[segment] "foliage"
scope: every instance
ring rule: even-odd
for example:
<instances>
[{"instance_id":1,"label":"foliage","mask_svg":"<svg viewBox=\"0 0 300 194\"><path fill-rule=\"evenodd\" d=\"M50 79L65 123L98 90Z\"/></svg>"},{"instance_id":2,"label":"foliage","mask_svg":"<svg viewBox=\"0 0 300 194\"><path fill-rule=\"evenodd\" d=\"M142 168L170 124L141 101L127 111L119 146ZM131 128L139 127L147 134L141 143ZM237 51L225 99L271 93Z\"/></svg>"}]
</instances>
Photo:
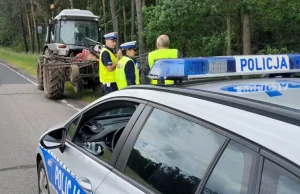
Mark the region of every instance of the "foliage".
<instances>
[{"instance_id":1,"label":"foliage","mask_svg":"<svg viewBox=\"0 0 300 194\"><path fill-rule=\"evenodd\" d=\"M294 53L296 52L287 49L287 47L281 48L277 49L279 48L272 48L268 45L266 48L259 51L258 54L264 55L269 54L289 54Z\"/></svg>"},{"instance_id":2,"label":"foliage","mask_svg":"<svg viewBox=\"0 0 300 194\"><path fill-rule=\"evenodd\" d=\"M226 55L226 50L231 48L232 54L242 54L243 42L243 14L249 14L250 18L251 50L253 54L265 53L288 52L300 52L300 38L299 34L300 28L300 0L158 0L140 0L146 3L142 10L144 28L143 35L145 42L145 46L147 51L155 49L155 42L157 37L161 34L165 34L169 35L171 42L171 47L177 48L186 56L199 56ZM13 47L17 50L24 51L24 40L22 32L22 27L20 23L20 15L22 15L25 26L26 37L29 47L31 46L29 34L29 29L34 30L34 26L28 27L27 15L31 16L31 1L34 3L35 16L34 20L38 23L47 23L52 15L49 5L53 3L57 6L54 15L58 14L62 10L70 7L70 0L16 0L5 1L1 0L0 5L0 45ZM113 30L109 5L109 0L72 0L74 8L83 9L89 9L95 14L100 16L99 24L103 32L106 28L107 32ZM120 43L132 38L138 38L137 33L138 28L137 25L136 12L134 20L134 34L130 34L131 30L131 0L117 0L116 8L118 17ZM36 39L34 37L34 46L36 52L37 44ZM103 11L103 1L107 5ZM230 23L230 29L228 32L228 22L228 18ZM122 4L126 13L124 18ZM231 44L228 48L228 40ZM106 14L106 18L102 17Z\"/></svg>"}]
</instances>

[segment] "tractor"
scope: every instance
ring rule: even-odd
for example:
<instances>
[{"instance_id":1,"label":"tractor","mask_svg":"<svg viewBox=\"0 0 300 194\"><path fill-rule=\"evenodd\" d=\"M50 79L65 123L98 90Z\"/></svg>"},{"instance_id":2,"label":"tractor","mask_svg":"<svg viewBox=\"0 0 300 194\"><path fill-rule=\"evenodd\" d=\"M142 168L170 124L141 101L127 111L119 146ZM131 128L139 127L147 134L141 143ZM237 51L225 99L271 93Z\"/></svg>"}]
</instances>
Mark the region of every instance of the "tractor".
<instances>
[{"instance_id":1,"label":"tractor","mask_svg":"<svg viewBox=\"0 0 300 194\"><path fill-rule=\"evenodd\" d=\"M103 95L103 87L99 80L99 50L101 46L99 42L100 36L100 29L98 25L98 16L96 16L91 12L86 10L72 9L63 10L54 18L47 25L46 39L42 55L39 57L37 65L37 82L39 90L44 90L45 97L51 99L57 99L63 96L66 82L70 82L77 94L84 89L92 89L95 95L99 96Z\"/></svg>"}]
</instances>

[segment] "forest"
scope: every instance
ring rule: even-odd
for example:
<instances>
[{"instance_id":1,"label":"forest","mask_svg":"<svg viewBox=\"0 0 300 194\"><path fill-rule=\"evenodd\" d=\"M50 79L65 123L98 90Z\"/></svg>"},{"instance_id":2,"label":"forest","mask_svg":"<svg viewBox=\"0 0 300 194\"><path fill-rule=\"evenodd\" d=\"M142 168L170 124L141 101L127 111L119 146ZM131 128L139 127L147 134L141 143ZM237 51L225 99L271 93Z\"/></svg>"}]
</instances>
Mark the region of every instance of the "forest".
<instances>
[{"instance_id":1,"label":"forest","mask_svg":"<svg viewBox=\"0 0 300 194\"><path fill-rule=\"evenodd\" d=\"M45 27L52 17L58 15L61 10L73 8L90 10L99 17L99 24L102 34L115 31L119 34L119 44L128 41L137 40L139 53L144 53L155 49L156 38L161 34L167 34L171 41L171 47L179 49L184 57L203 56L240 55L245 54L272 54L300 52L300 0L294 0L8 0L0 0L0 47L10 47L19 52L38 53L42 52L46 28ZM43 26L42 34L37 33L39 24ZM52 4L56 9L50 9Z\"/></svg>"}]
</instances>

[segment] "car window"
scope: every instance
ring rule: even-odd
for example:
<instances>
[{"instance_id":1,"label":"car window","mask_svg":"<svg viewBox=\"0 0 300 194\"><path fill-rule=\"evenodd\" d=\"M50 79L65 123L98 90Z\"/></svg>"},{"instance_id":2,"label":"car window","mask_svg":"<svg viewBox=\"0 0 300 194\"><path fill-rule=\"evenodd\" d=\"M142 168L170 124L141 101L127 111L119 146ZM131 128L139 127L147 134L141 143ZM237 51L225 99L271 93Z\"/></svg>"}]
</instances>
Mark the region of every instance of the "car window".
<instances>
[{"instance_id":1,"label":"car window","mask_svg":"<svg viewBox=\"0 0 300 194\"><path fill-rule=\"evenodd\" d=\"M225 137L195 123L161 110L155 109L146 122L137 140L131 153L124 173L128 176L157 193L170 194L191 194L195 192L204 174L216 153L225 141Z\"/></svg>"},{"instance_id":2,"label":"car window","mask_svg":"<svg viewBox=\"0 0 300 194\"><path fill-rule=\"evenodd\" d=\"M83 114L81 121L77 128L75 136L73 142L85 150L94 155L103 161L109 163L112 158L112 154L122 133L132 116L136 110L139 104L133 102L123 101L116 101L112 102L106 103L97 106Z\"/></svg>"},{"instance_id":3,"label":"car window","mask_svg":"<svg viewBox=\"0 0 300 194\"><path fill-rule=\"evenodd\" d=\"M255 162L257 156L255 152L233 141L231 141L223 153L216 166L213 170L203 191L202 190L202 194L212 193L219 194L247 194L249 186L250 178L250 173L254 170L256 162Z\"/></svg>"},{"instance_id":4,"label":"car window","mask_svg":"<svg viewBox=\"0 0 300 194\"><path fill-rule=\"evenodd\" d=\"M260 194L300 194L300 179L291 173L274 163L268 160L265 160L263 170L262 180L261 181Z\"/></svg>"},{"instance_id":5,"label":"car window","mask_svg":"<svg viewBox=\"0 0 300 194\"><path fill-rule=\"evenodd\" d=\"M130 115L134 113L135 109L131 108L122 108L116 107L118 108L114 108L103 112L98 115L100 116L104 116L117 115L126 114L130 114Z\"/></svg>"},{"instance_id":6,"label":"car window","mask_svg":"<svg viewBox=\"0 0 300 194\"><path fill-rule=\"evenodd\" d=\"M69 124L67 131L67 139L72 140L74 138L76 131L78 123L79 122L80 116L79 116Z\"/></svg>"}]
</instances>

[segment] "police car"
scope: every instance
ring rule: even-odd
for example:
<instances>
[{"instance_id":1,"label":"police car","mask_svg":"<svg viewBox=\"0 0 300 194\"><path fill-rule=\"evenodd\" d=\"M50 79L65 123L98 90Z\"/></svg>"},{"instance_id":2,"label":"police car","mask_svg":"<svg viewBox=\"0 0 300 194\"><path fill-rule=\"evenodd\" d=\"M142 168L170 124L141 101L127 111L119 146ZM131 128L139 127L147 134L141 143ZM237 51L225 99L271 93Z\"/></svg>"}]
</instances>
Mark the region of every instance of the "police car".
<instances>
[{"instance_id":1,"label":"police car","mask_svg":"<svg viewBox=\"0 0 300 194\"><path fill-rule=\"evenodd\" d=\"M152 193L175 194L267 194L300 193L300 99L300 79L293 76L300 71L300 55L263 55L170 59L156 61L149 74L149 78L159 80L160 84L167 80L175 80L175 84L170 86L147 85L131 86L104 96L81 110L66 122L49 130L42 135L37 149L36 158L39 193L78 194L137 194ZM280 75L273 78L262 78L262 75ZM248 77L254 74L255 78Z\"/></svg>"}]
</instances>

